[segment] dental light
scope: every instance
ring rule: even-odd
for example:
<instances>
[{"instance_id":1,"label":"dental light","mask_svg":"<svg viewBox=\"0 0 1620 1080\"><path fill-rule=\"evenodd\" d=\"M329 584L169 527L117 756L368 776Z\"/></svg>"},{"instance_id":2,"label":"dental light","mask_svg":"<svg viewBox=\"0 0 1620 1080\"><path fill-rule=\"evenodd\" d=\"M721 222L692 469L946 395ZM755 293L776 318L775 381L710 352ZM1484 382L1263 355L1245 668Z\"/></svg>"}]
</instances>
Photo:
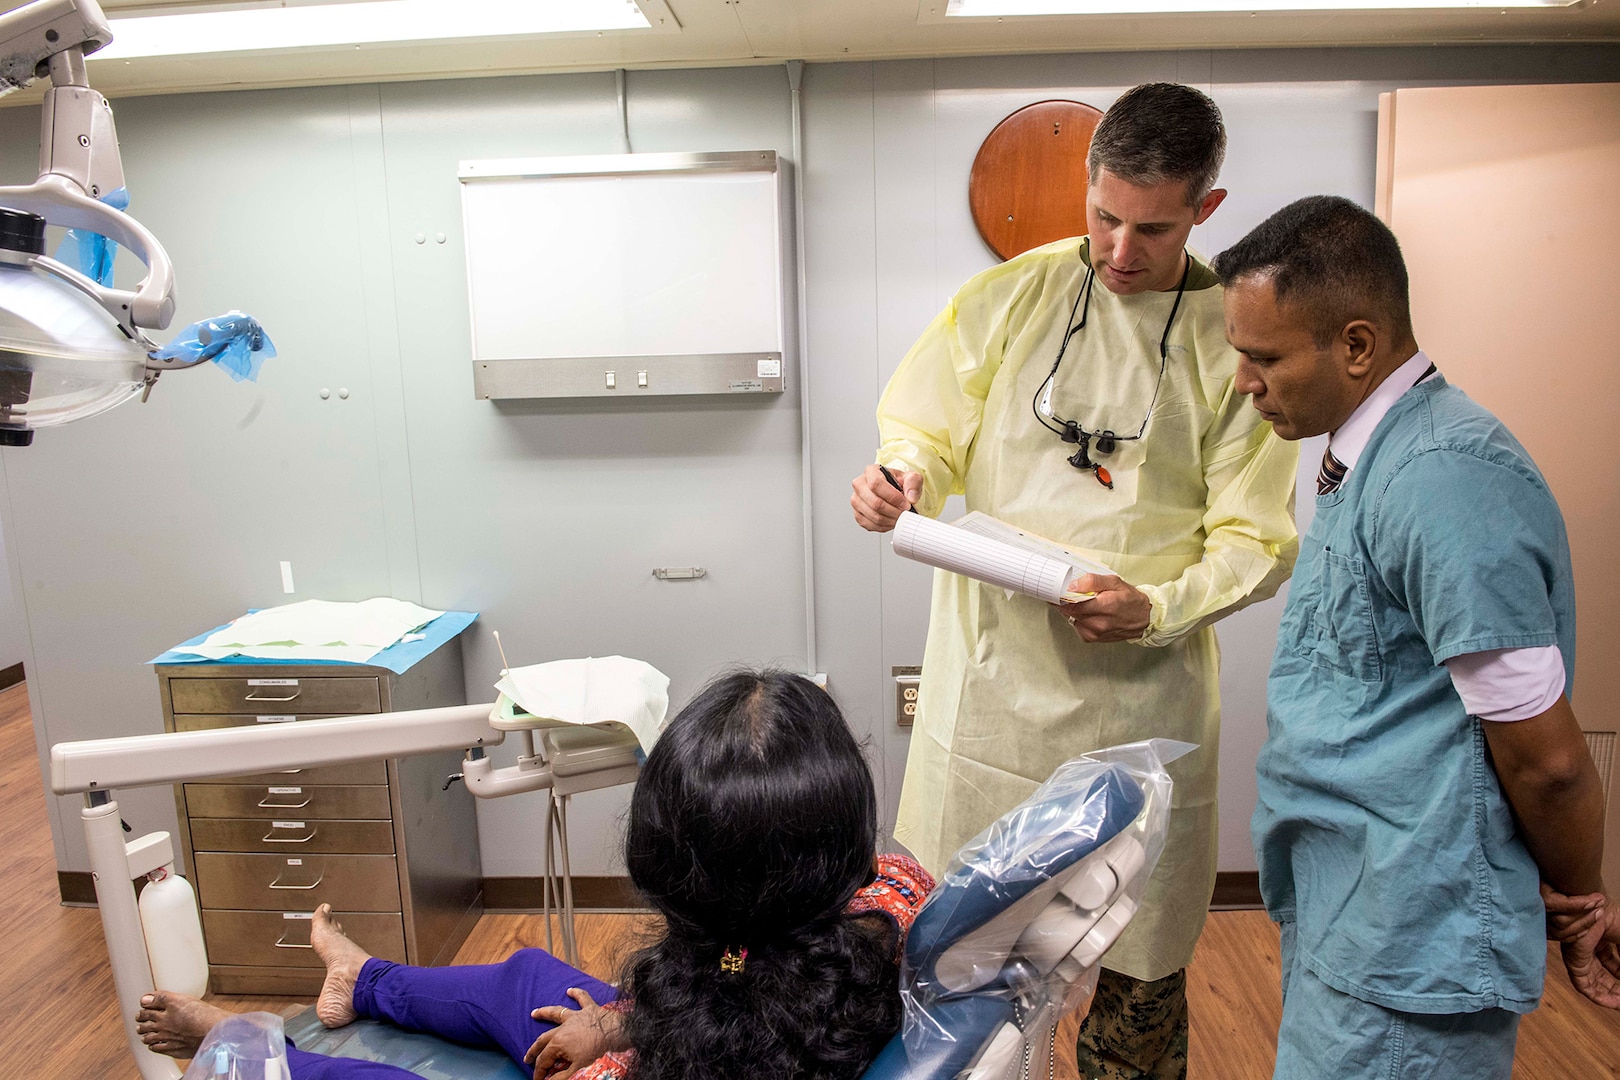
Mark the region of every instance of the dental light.
<instances>
[{"instance_id":1,"label":"dental light","mask_svg":"<svg viewBox=\"0 0 1620 1080\"><path fill-rule=\"evenodd\" d=\"M103 201L125 185L110 105L88 85L85 57L112 41L110 28L96 0L37 0L0 16L0 96L48 76L42 111L39 177L32 185L0 187L0 446L27 446L37 429L95 415L139 395L144 398L162 371L195 366L218 355L219 347L154 357L160 348L145 332L166 329L174 315L173 272L168 256L155 236L134 218ZM44 254L47 223L102 236L128 248L148 271L135 290L118 290Z\"/></svg>"}]
</instances>

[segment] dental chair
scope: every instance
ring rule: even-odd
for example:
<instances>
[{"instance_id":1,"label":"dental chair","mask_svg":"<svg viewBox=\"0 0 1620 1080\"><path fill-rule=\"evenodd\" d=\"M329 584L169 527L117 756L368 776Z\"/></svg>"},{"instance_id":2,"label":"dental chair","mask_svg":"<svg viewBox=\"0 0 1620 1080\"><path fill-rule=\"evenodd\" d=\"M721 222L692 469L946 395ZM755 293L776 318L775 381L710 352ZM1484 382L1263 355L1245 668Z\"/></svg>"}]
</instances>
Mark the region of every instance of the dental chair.
<instances>
[{"instance_id":1,"label":"dental chair","mask_svg":"<svg viewBox=\"0 0 1620 1080\"><path fill-rule=\"evenodd\" d=\"M1066 763L1030 798L963 848L924 905L907 939L902 985L905 1025L864 1074L863 1080L999 1080L1017 1075L1047 1075L1057 1019L1093 992L1098 962L1132 918L1163 843L1171 787L1156 746L1138 744ZM471 1049L367 1019L333 1031L321 1027L312 1007L285 1024L286 1037L305 1051L391 1063L431 1080L530 1080L531 1074L498 1051Z\"/></svg>"}]
</instances>

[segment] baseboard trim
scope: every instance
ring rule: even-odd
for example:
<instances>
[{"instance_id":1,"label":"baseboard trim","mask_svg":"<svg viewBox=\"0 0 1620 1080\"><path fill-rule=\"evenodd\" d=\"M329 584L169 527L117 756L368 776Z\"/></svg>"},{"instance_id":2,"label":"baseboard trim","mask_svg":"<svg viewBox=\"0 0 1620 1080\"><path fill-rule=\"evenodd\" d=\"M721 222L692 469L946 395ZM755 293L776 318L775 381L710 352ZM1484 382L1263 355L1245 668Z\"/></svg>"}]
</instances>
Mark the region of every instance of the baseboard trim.
<instances>
[{"instance_id":1,"label":"baseboard trim","mask_svg":"<svg viewBox=\"0 0 1620 1080\"><path fill-rule=\"evenodd\" d=\"M1210 904L1210 910L1237 910L1263 908L1263 902L1259 886L1257 871L1241 872L1218 872Z\"/></svg>"},{"instance_id":2,"label":"baseboard trim","mask_svg":"<svg viewBox=\"0 0 1620 1080\"><path fill-rule=\"evenodd\" d=\"M24 664L19 662L0 669L0 692L25 682Z\"/></svg>"}]
</instances>

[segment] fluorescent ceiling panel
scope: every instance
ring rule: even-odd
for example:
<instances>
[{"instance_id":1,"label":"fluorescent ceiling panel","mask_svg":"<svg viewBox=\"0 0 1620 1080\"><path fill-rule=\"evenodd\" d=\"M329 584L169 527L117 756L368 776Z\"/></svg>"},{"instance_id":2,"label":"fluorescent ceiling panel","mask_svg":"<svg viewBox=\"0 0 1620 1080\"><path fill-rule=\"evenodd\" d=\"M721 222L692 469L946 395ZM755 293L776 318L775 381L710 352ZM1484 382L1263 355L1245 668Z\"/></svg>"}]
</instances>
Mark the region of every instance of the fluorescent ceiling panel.
<instances>
[{"instance_id":1,"label":"fluorescent ceiling panel","mask_svg":"<svg viewBox=\"0 0 1620 1080\"><path fill-rule=\"evenodd\" d=\"M1267 12L1297 12L1347 10L1557 8L1574 6L1580 0L947 0L946 15L952 17L1020 17L1125 14Z\"/></svg>"},{"instance_id":2,"label":"fluorescent ceiling panel","mask_svg":"<svg viewBox=\"0 0 1620 1080\"><path fill-rule=\"evenodd\" d=\"M562 34L655 29L634 0L372 0L357 2L200 12L111 19L114 41L94 55L94 59L125 59L154 56L221 53L553 34ZM660 31L678 30L673 17L660 18ZM660 0L654 8L668 11Z\"/></svg>"}]
</instances>

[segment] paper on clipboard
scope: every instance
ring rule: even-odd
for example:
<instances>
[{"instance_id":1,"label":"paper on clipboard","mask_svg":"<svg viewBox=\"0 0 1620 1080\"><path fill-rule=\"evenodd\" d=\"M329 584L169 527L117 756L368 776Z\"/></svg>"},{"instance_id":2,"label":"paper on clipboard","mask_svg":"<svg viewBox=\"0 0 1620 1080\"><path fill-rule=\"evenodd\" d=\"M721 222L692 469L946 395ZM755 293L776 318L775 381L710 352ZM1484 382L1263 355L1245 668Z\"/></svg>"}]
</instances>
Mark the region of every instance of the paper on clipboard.
<instances>
[{"instance_id":1,"label":"paper on clipboard","mask_svg":"<svg viewBox=\"0 0 1620 1080\"><path fill-rule=\"evenodd\" d=\"M1074 553L1054 542L974 510L954 523L942 523L918 514L902 514L892 535L892 548L903 557L1053 603L1084 601L1093 595L1074 588L1079 577L1089 574L1113 574L1108 567Z\"/></svg>"}]
</instances>

